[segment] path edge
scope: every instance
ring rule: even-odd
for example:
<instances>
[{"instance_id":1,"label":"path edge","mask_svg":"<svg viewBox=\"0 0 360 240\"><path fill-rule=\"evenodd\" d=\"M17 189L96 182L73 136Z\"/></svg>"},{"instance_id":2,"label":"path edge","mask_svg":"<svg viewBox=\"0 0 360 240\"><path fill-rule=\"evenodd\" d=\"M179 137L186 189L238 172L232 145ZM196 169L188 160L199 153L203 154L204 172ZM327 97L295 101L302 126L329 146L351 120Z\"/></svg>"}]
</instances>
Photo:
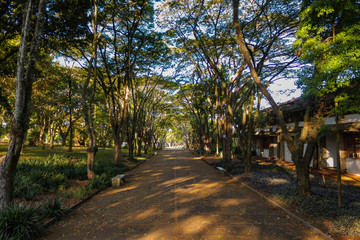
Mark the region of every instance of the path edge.
<instances>
[{"instance_id":1,"label":"path edge","mask_svg":"<svg viewBox=\"0 0 360 240\"><path fill-rule=\"evenodd\" d=\"M64 218L71 212L89 200L93 197L109 187L105 187L97 190L93 193L86 197L80 200L65 210L63 216L59 217L54 217L51 219L45 222L43 225L44 228L47 229L52 225L58 221ZM155 155L155 153L153 153L144 160L141 161L136 164L136 165L124 170L124 172L129 172L136 168L149 159Z\"/></svg>"},{"instance_id":2,"label":"path edge","mask_svg":"<svg viewBox=\"0 0 360 240\"><path fill-rule=\"evenodd\" d=\"M264 202L271 207L276 209L282 212L294 220L302 225L307 229L313 232L319 236L327 240L334 240L333 238L319 229L315 227L309 223L293 213L284 207L280 205L263 194L258 191L247 184L238 180L237 178L225 171L224 173L229 177L233 179L238 183L245 187L248 190L257 196ZM215 169L216 169L212 164L207 161L204 157L200 156L199 158L207 164Z\"/></svg>"}]
</instances>

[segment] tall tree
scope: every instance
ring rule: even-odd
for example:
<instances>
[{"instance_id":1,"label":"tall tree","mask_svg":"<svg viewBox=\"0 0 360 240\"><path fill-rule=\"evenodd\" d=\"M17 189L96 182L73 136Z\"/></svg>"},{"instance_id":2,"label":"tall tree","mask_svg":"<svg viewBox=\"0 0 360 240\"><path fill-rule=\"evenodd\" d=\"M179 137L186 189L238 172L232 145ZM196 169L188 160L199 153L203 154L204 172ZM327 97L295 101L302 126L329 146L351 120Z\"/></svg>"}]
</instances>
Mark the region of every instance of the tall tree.
<instances>
[{"instance_id":1,"label":"tall tree","mask_svg":"<svg viewBox=\"0 0 360 240\"><path fill-rule=\"evenodd\" d=\"M0 209L12 203L13 199L14 180L16 168L19 159L22 146L28 128L30 113L31 98L32 92L32 87L36 66L36 62L42 35L46 5L46 0L40 0L37 7L37 12L34 12L36 8L35 8L33 0L29 0L26 4L24 12L23 26L21 32L21 38L17 63L16 77L17 81L15 110L12 122L10 141L6 156L0 159ZM35 26L33 24L33 18L36 17ZM32 36L30 33L33 28ZM31 38L31 42L29 42L30 36Z\"/></svg>"},{"instance_id":2,"label":"tall tree","mask_svg":"<svg viewBox=\"0 0 360 240\"><path fill-rule=\"evenodd\" d=\"M307 109L304 121L304 126L302 129L301 133L293 137L289 132L282 112L268 90L264 85L257 70L245 41L243 30L240 24L239 17L239 0L233 0L233 21L239 46L251 73L251 77L262 93L267 99L271 105L276 116L283 135L289 149L292 155L292 161L295 163L297 176L296 180L298 193L305 196L311 195L310 181L309 176L309 167L314 150L319 129L326 119L326 115L324 113L326 103L323 101L317 104L311 96L309 100L310 104ZM266 0L266 4L273 3ZM282 1L273 1L277 3ZM283 12L279 14L287 14Z\"/></svg>"},{"instance_id":3,"label":"tall tree","mask_svg":"<svg viewBox=\"0 0 360 240\"><path fill-rule=\"evenodd\" d=\"M358 86L360 77L359 71L360 63L359 59L360 53L360 49L359 45L360 37L358 33L360 29L360 5L359 1L351 0L342 1L338 0L331 1L319 0L314 1L304 0L302 3L301 20L298 33L298 41L294 44L298 51L300 58L307 64L303 69L299 83L306 94L322 97L322 96L331 95L335 98L335 104L337 143L340 143L339 115L348 112L357 111L360 109L352 103L359 101L358 94L351 90ZM338 185L338 206L341 207L342 203L340 150L338 144L337 155Z\"/></svg>"},{"instance_id":4,"label":"tall tree","mask_svg":"<svg viewBox=\"0 0 360 240\"><path fill-rule=\"evenodd\" d=\"M160 63L162 63L166 53L166 46L162 40L162 35L154 31L154 9L153 2L140 0L131 2L119 0L112 2L109 19L111 23L107 25L107 29L99 47L101 63L101 72L99 72L99 82L104 94L109 116L109 120L111 124L115 149L114 161L118 163L122 160L121 145L127 135L128 139L128 146L132 148L133 134L127 133L129 118L129 103L131 94L135 92L137 85L136 81L149 72L156 72L155 68L161 68ZM133 151L134 150L130 149L130 159ZM136 118L131 120L136 122Z\"/></svg>"}]
</instances>

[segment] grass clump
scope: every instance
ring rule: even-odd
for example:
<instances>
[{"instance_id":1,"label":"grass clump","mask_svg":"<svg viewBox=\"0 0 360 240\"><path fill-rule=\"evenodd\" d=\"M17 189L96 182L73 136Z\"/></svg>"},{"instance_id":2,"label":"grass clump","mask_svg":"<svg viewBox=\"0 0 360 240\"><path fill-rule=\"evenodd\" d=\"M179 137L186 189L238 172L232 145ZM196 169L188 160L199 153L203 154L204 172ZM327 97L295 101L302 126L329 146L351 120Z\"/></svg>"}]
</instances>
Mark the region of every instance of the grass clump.
<instances>
[{"instance_id":1,"label":"grass clump","mask_svg":"<svg viewBox=\"0 0 360 240\"><path fill-rule=\"evenodd\" d=\"M48 199L45 203L40 206L42 206L41 211L41 215L45 218L51 218L53 217L58 218L64 215L65 211L65 209L63 205L63 203L60 198L56 198L54 199Z\"/></svg>"},{"instance_id":2,"label":"grass clump","mask_svg":"<svg viewBox=\"0 0 360 240\"><path fill-rule=\"evenodd\" d=\"M35 207L19 205L17 206L12 206L3 208L0 212L0 239L6 240L15 239L22 239L26 240L29 239L33 239L41 236L44 232L42 221L41 223L42 217L40 213L40 205Z\"/></svg>"},{"instance_id":3,"label":"grass clump","mask_svg":"<svg viewBox=\"0 0 360 240\"><path fill-rule=\"evenodd\" d=\"M93 178L88 186L91 189L103 189L103 188L111 186L111 182L112 174L106 174L104 173L100 175L97 175Z\"/></svg>"}]
</instances>

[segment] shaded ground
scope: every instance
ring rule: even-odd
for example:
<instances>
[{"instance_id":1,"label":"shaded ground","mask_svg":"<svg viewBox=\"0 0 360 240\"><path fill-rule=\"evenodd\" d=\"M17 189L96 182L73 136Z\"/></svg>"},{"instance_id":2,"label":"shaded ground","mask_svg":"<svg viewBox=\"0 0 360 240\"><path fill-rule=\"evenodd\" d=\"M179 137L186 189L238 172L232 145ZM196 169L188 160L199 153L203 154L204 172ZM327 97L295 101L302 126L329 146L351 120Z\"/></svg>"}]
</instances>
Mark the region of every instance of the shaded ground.
<instances>
[{"instance_id":1,"label":"shaded ground","mask_svg":"<svg viewBox=\"0 0 360 240\"><path fill-rule=\"evenodd\" d=\"M253 159L252 170L252 174L244 174L244 165L242 161L236 160L229 164L222 163L220 158L210 157L205 160L215 166L221 166L227 169L229 173L235 176L242 182L247 184L264 194L303 218L315 226L339 239L360 239L360 194L359 177L354 175L347 174L342 177L344 185L342 186L343 198L343 206L338 209L337 194L337 184L336 180L337 176L336 172L327 169L322 172L326 178L325 183L326 187L324 187L324 182L320 170L312 170L310 175L312 192L312 196L308 197L299 196L296 191L296 175L293 164L280 161L275 161L257 157Z\"/></svg>"},{"instance_id":2,"label":"shaded ground","mask_svg":"<svg viewBox=\"0 0 360 240\"><path fill-rule=\"evenodd\" d=\"M301 239L320 239L285 216L269 207L227 177L219 174L212 168L188 152L172 150L161 152L133 171L126 184L119 188L111 188L96 196L73 212L66 218L50 228L48 235L44 239L160 239Z\"/></svg>"}]
</instances>

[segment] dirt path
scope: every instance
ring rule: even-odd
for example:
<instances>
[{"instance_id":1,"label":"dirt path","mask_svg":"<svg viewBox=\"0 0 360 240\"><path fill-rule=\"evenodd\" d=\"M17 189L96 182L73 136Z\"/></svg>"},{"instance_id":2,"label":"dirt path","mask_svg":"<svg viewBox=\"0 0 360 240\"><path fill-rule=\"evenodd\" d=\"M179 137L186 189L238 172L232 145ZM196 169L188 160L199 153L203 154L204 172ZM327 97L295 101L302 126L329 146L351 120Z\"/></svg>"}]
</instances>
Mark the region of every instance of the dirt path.
<instances>
[{"instance_id":1,"label":"dirt path","mask_svg":"<svg viewBox=\"0 0 360 240\"><path fill-rule=\"evenodd\" d=\"M134 175L128 178L128 182L120 188L111 188L96 196L76 210L63 220L51 227L48 234L44 239L92 239L147 240L154 239L154 240L213 239L320 239L292 221L287 217L269 207L255 197L240 186L221 174L187 151L172 150L170 151L163 151L132 171Z\"/></svg>"}]
</instances>

